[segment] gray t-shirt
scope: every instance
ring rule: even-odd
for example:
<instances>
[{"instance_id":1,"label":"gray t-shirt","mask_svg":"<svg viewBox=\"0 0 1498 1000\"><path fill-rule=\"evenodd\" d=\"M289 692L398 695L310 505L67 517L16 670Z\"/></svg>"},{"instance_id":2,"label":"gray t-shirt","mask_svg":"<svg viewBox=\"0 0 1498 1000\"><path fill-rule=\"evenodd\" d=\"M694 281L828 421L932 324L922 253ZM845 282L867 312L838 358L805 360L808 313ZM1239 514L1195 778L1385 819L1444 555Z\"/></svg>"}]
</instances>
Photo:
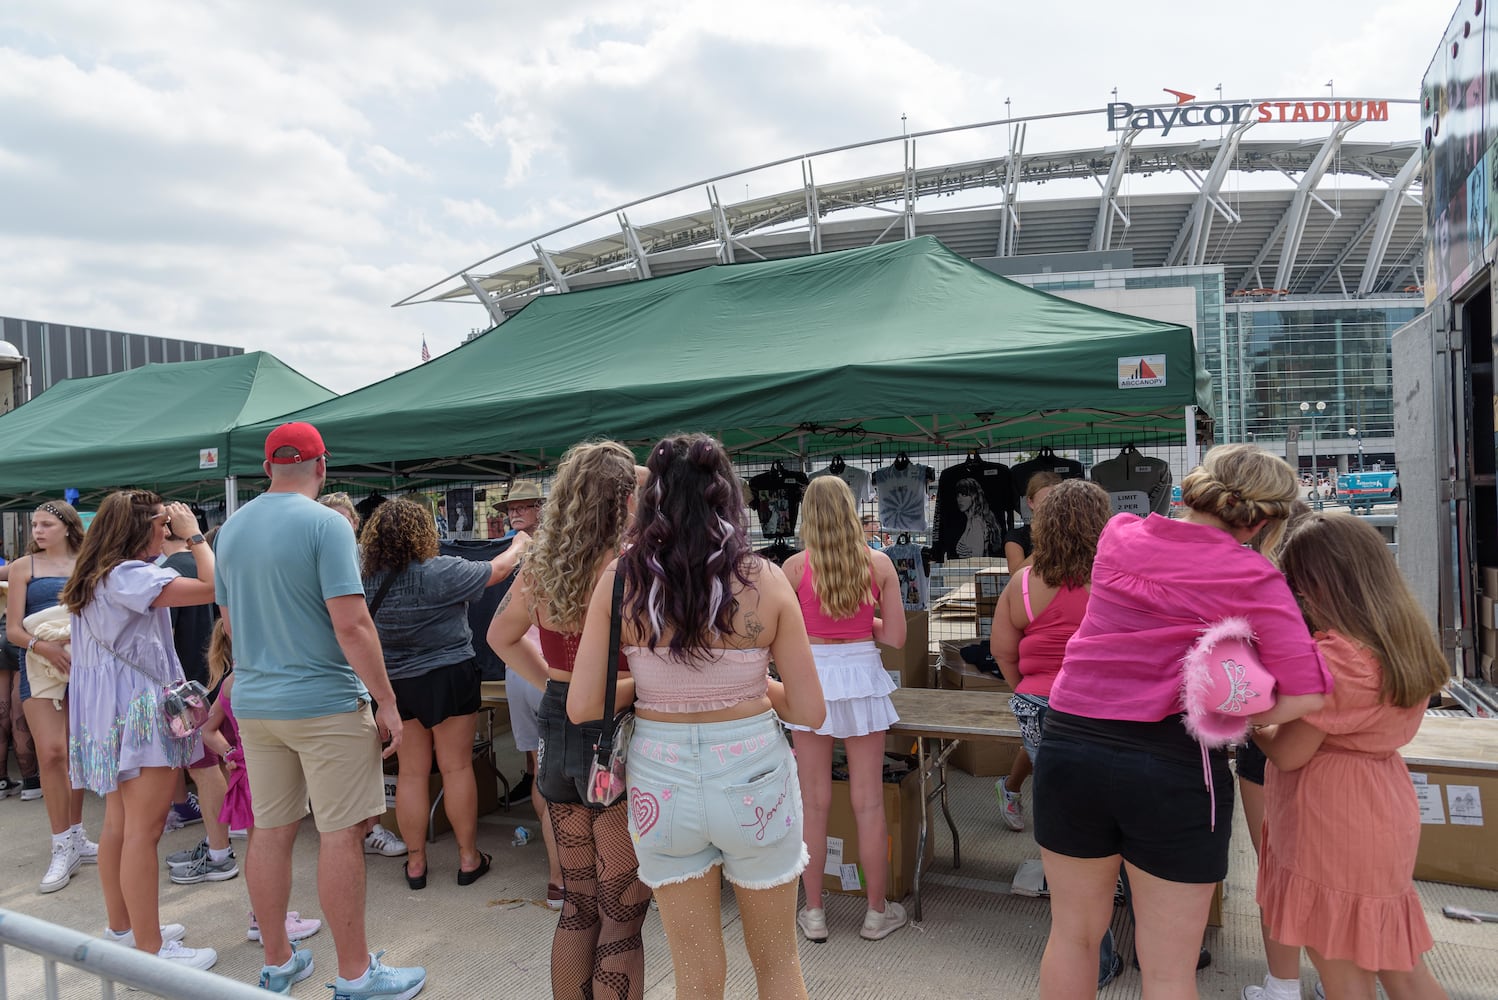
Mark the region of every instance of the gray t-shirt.
<instances>
[{"instance_id":1,"label":"gray t-shirt","mask_svg":"<svg viewBox=\"0 0 1498 1000\"><path fill-rule=\"evenodd\" d=\"M410 564L396 579L374 617L383 650L387 674L393 680L418 676L441 666L454 664L475 656L467 614L467 604L481 597L491 574L491 563L441 555L423 562ZM364 578L366 599L372 601L388 575L382 571Z\"/></svg>"}]
</instances>

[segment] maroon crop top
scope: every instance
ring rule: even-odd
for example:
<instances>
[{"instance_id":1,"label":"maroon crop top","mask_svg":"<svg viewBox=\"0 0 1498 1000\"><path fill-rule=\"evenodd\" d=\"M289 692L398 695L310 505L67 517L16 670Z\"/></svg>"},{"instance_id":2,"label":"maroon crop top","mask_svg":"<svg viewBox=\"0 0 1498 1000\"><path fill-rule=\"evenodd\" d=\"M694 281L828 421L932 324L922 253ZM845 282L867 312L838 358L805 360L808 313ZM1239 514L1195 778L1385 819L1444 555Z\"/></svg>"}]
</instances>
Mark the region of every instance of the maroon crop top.
<instances>
[{"instance_id":1,"label":"maroon crop top","mask_svg":"<svg viewBox=\"0 0 1498 1000\"><path fill-rule=\"evenodd\" d=\"M538 625L542 655L549 668L567 673L573 673L581 636L581 633L562 633ZM619 673L628 673L628 659L621 650L619 658Z\"/></svg>"}]
</instances>

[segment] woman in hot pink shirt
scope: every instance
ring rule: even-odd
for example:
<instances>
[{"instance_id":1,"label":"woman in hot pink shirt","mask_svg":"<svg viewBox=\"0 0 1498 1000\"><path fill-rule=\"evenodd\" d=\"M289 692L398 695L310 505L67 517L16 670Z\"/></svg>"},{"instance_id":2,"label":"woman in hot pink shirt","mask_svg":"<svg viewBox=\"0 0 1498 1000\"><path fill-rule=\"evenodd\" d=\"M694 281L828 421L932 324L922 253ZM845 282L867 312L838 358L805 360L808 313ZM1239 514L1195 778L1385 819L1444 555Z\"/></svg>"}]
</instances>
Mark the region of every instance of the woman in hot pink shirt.
<instances>
[{"instance_id":1,"label":"woman in hot pink shirt","mask_svg":"<svg viewBox=\"0 0 1498 1000\"><path fill-rule=\"evenodd\" d=\"M1036 833L1051 894L1053 925L1041 968L1042 996L1094 996L1091 962L1110 918L1120 859L1125 864L1135 898L1136 944L1146 996L1194 996L1198 952L1214 883L1225 877L1233 803L1232 780L1224 752L1212 751L1209 765L1181 722L1181 671L1184 654L1205 628L1230 615L1246 617L1253 627L1259 657L1277 681L1277 704L1254 720L1260 723L1292 720L1320 707L1332 681L1285 581L1270 562L1244 545L1262 532L1273 549L1298 491L1296 476L1285 462L1250 444L1215 447L1183 482L1184 518L1114 516L1099 541L1086 616L1067 648L1061 671L1054 683L1035 775Z\"/></svg>"}]
</instances>

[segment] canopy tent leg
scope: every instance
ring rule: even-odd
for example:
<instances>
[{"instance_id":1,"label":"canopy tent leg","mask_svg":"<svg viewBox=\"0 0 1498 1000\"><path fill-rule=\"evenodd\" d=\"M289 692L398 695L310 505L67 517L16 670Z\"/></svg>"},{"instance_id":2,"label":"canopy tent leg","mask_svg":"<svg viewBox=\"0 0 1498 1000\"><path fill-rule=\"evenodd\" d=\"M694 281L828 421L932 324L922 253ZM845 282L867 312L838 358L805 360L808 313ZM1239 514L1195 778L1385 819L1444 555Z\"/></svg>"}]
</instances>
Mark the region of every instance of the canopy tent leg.
<instances>
[{"instance_id":1,"label":"canopy tent leg","mask_svg":"<svg viewBox=\"0 0 1498 1000\"><path fill-rule=\"evenodd\" d=\"M230 476L225 478L225 517L226 519L234 513L238 509L237 496L237 476Z\"/></svg>"}]
</instances>

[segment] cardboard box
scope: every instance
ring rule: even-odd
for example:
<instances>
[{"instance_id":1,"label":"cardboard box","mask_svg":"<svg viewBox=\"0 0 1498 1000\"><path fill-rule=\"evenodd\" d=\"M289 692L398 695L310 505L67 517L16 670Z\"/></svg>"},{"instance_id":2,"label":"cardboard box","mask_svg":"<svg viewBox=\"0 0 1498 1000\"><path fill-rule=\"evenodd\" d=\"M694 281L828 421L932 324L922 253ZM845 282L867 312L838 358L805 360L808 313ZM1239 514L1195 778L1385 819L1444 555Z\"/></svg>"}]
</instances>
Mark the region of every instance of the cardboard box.
<instances>
[{"instance_id":1,"label":"cardboard box","mask_svg":"<svg viewBox=\"0 0 1498 1000\"><path fill-rule=\"evenodd\" d=\"M1009 774L1016 756L1024 751L1017 737L1012 741L999 742L990 740L960 742L949 759L949 763L964 772L976 776L995 777Z\"/></svg>"},{"instance_id":2,"label":"cardboard box","mask_svg":"<svg viewBox=\"0 0 1498 1000\"><path fill-rule=\"evenodd\" d=\"M979 618L986 616L991 617L994 613L998 603L998 597L989 597L981 596L975 601L976 613Z\"/></svg>"},{"instance_id":3,"label":"cardboard box","mask_svg":"<svg viewBox=\"0 0 1498 1000\"><path fill-rule=\"evenodd\" d=\"M893 675L898 674L898 687L928 688L932 686L932 674L929 647L929 612L925 610L906 611L906 640L904 646L898 649L880 644L879 649L884 668Z\"/></svg>"},{"instance_id":4,"label":"cardboard box","mask_svg":"<svg viewBox=\"0 0 1498 1000\"><path fill-rule=\"evenodd\" d=\"M960 658L960 649L969 642L960 643L949 640L942 643L942 655L939 667L939 688L951 690L1011 691L1010 685L1001 677L986 673Z\"/></svg>"},{"instance_id":5,"label":"cardboard box","mask_svg":"<svg viewBox=\"0 0 1498 1000\"><path fill-rule=\"evenodd\" d=\"M1498 600L1498 567L1482 567L1480 571L1481 575L1481 586L1484 593Z\"/></svg>"},{"instance_id":6,"label":"cardboard box","mask_svg":"<svg viewBox=\"0 0 1498 1000\"><path fill-rule=\"evenodd\" d=\"M1480 666L1480 671L1482 679L1490 684L1498 683L1498 671L1495 671L1495 665L1498 661L1493 657L1485 655L1481 657Z\"/></svg>"},{"instance_id":7,"label":"cardboard box","mask_svg":"<svg viewBox=\"0 0 1498 1000\"><path fill-rule=\"evenodd\" d=\"M993 614L984 615L980 612L978 619L978 638L985 641L991 638L992 630Z\"/></svg>"},{"instance_id":8,"label":"cardboard box","mask_svg":"<svg viewBox=\"0 0 1498 1000\"><path fill-rule=\"evenodd\" d=\"M1498 840L1493 827L1498 826L1498 773L1483 770L1431 765L1411 765L1411 773L1421 805L1421 835L1414 873L1416 879L1486 889L1498 889L1498 852L1493 849Z\"/></svg>"},{"instance_id":9,"label":"cardboard box","mask_svg":"<svg viewBox=\"0 0 1498 1000\"><path fill-rule=\"evenodd\" d=\"M474 756L474 769L477 788L477 815L483 815L496 811L500 806L497 771L487 753L479 753ZM437 809L431 820L431 836L436 837L451 831L451 824L447 817L443 804L438 804L438 796L442 789L442 774L433 772L428 779L429 807L436 803ZM396 774L385 773L384 777L386 808L379 821L382 826L394 832L400 831L395 809ZM386 764L395 762L393 756Z\"/></svg>"},{"instance_id":10,"label":"cardboard box","mask_svg":"<svg viewBox=\"0 0 1498 1000\"><path fill-rule=\"evenodd\" d=\"M996 600L1000 594L1008 577L1007 570L1002 570L997 567L988 567L977 571L974 575L974 588L975 596L980 603L986 599Z\"/></svg>"},{"instance_id":11,"label":"cardboard box","mask_svg":"<svg viewBox=\"0 0 1498 1000\"><path fill-rule=\"evenodd\" d=\"M1481 655L1491 657L1498 658L1498 630L1485 626L1479 629L1479 643Z\"/></svg>"},{"instance_id":12,"label":"cardboard box","mask_svg":"<svg viewBox=\"0 0 1498 1000\"><path fill-rule=\"evenodd\" d=\"M885 855L888 866L887 899L900 900L912 891L921 810L919 777L913 768L898 784L887 783L883 786L886 829ZM833 781L828 824L829 841L841 841L840 856L843 864L859 865L857 830L851 805L848 781ZM842 877L823 874L823 887L830 892L862 896L865 879L860 865L858 866L858 888L843 889ZM934 856L934 831L928 831L925 856L928 863Z\"/></svg>"},{"instance_id":13,"label":"cardboard box","mask_svg":"<svg viewBox=\"0 0 1498 1000\"><path fill-rule=\"evenodd\" d=\"M1210 904L1207 922L1209 926L1218 927L1223 927L1223 915L1222 911L1223 903L1224 883L1219 882L1214 888Z\"/></svg>"}]
</instances>

